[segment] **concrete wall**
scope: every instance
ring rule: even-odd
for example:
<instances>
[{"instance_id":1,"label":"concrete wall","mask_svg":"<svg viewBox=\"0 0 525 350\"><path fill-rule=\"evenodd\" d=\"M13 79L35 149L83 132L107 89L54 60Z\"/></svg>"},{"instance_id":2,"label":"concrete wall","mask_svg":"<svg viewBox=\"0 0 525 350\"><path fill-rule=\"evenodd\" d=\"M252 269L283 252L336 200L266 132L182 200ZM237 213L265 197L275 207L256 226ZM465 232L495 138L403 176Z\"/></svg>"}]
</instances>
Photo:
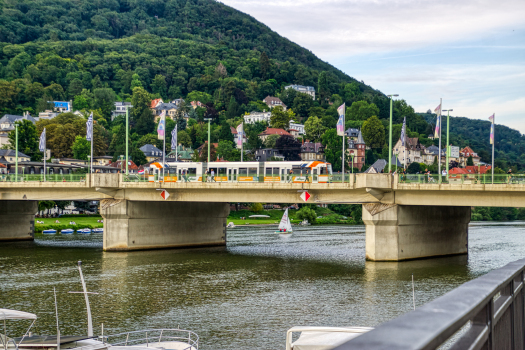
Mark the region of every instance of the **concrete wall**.
<instances>
[{"instance_id":1,"label":"concrete wall","mask_svg":"<svg viewBox=\"0 0 525 350\"><path fill-rule=\"evenodd\" d=\"M34 235L35 215L38 210L38 206L37 201L0 201L0 241L7 241L30 240L34 240Z\"/></svg>"},{"instance_id":2,"label":"concrete wall","mask_svg":"<svg viewBox=\"0 0 525 350\"><path fill-rule=\"evenodd\" d=\"M470 221L471 207L404 206L395 205L374 215L363 205L363 220L366 226L366 260L381 261L395 261L460 254L468 254L468 225Z\"/></svg>"},{"instance_id":3,"label":"concrete wall","mask_svg":"<svg viewBox=\"0 0 525 350\"><path fill-rule=\"evenodd\" d=\"M226 245L226 220L229 213L229 204L225 203L181 202L145 202L121 200L107 206L101 205L101 213L104 218L104 230L103 247L105 251L116 251L186 247Z\"/></svg>"}]
</instances>

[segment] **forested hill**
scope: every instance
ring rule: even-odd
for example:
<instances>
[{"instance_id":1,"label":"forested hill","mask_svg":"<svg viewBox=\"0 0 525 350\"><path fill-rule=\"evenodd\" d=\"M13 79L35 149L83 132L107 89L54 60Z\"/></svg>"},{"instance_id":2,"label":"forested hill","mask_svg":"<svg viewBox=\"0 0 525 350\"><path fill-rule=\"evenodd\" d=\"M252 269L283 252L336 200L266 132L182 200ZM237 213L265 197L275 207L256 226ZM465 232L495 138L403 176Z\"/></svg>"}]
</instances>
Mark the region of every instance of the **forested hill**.
<instances>
[{"instance_id":1,"label":"forested hill","mask_svg":"<svg viewBox=\"0 0 525 350\"><path fill-rule=\"evenodd\" d=\"M147 88L157 73L165 75L169 85L176 82L184 95L186 88L181 86L194 76L209 73L206 69L220 61L225 65L228 74L249 80L258 77L266 80L270 76L280 83L293 83L316 86L319 71L328 71L330 84L355 81L337 69L319 59L309 51L280 36L250 16L212 0L98 0L90 1L68 0L23 0L0 2L0 43L2 50L1 62L4 67L2 77L8 78L23 77L24 70L30 62L36 65L46 59L66 66L73 64L88 68L93 78L98 75L102 81L121 90L120 81L125 74L118 70L137 70ZM52 82L58 83L66 89L69 82L65 76L47 75L36 80L48 85ZM272 61L267 70L260 72L258 58L263 51ZM361 84L360 89L376 93L370 88ZM28 54L11 61L24 50ZM52 54L68 60L60 63Z\"/></svg>"}]
</instances>

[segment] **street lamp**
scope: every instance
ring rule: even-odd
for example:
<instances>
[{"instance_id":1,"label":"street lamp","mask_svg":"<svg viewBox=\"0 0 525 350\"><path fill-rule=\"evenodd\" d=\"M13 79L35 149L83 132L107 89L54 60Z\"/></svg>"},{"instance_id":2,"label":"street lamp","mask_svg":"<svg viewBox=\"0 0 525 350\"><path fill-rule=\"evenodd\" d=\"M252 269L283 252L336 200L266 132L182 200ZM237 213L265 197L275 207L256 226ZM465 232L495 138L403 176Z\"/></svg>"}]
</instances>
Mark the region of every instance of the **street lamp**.
<instances>
[{"instance_id":1,"label":"street lamp","mask_svg":"<svg viewBox=\"0 0 525 350\"><path fill-rule=\"evenodd\" d=\"M446 157L446 175L448 180L449 170L449 160L451 148L450 149L449 136L449 127L450 123L449 118L450 111L453 111L453 109L450 109L446 110L442 110L442 112L447 112L447 138ZM441 161L441 149L439 153L440 156L439 161Z\"/></svg>"},{"instance_id":2,"label":"street lamp","mask_svg":"<svg viewBox=\"0 0 525 350\"><path fill-rule=\"evenodd\" d=\"M400 95L396 94L391 94L393 95L388 95L386 96L390 98L390 119L389 138L389 157L388 161L389 167L388 169L390 174L391 171L391 167L392 151L392 121L393 97L397 97Z\"/></svg>"},{"instance_id":3,"label":"street lamp","mask_svg":"<svg viewBox=\"0 0 525 350\"><path fill-rule=\"evenodd\" d=\"M352 173L353 175L354 161L354 155L353 150L351 154L352 169Z\"/></svg>"},{"instance_id":4,"label":"street lamp","mask_svg":"<svg viewBox=\"0 0 525 350\"><path fill-rule=\"evenodd\" d=\"M204 118L205 121L208 121L208 154L207 161L209 164L210 160L210 123L212 119L213 118Z\"/></svg>"}]
</instances>

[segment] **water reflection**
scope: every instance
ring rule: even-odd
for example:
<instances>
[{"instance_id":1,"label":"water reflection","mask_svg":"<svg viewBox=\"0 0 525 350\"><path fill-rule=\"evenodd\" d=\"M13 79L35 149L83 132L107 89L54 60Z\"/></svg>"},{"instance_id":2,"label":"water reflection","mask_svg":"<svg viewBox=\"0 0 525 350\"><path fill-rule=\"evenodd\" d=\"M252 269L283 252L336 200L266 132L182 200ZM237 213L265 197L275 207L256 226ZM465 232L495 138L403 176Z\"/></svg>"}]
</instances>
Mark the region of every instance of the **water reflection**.
<instances>
[{"instance_id":1,"label":"water reflection","mask_svg":"<svg viewBox=\"0 0 525 350\"><path fill-rule=\"evenodd\" d=\"M86 333L85 307L81 295L66 293L81 288L76 265L77 260L83 260L84 274L89 290L100 293L91 297L95 333L99 334L100 324L104 323L105 332L115 332L150 327L183 327L199 333L202 349L230 349L256 345L257 349L283 349L286 329L297 325L374 326L412 309L412 273L415 279L416 305L421 305L473 278L522 257L525 245L523 232L525 225L521 223L475 224L470 225L469 255L403 262L365 262L365 242L364 227L339 226L327 227L302 227L286 238L273 233L274 229L266 227L242 227L228 231L228 246L205 249L168 250L107 253L102 251L101 235L44 236L33 242L0 244L0 307L12 308L36 313L39 317L37 332L55 334L52 288L59 290L59 310L62 334Z\"/></svg>"}]
</instances>

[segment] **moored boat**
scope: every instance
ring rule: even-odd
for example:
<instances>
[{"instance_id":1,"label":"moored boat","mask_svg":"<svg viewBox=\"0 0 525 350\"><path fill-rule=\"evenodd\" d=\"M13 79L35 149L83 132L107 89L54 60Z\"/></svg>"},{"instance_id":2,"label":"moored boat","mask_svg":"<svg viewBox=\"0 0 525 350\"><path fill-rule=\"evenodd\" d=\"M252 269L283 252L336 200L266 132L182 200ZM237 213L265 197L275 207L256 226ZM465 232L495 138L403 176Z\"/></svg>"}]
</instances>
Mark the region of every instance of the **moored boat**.
<instances>
[{"instance_id":1,"label":"moored boat","mask_svg":"<svg viewBox=\"0 0 525 350\"><path fill-rule=\"evenodd\" d=\"M305 349L312 350L325 350L334 349L348 341L356 337L373 329L369 327L293 327L287 331L286 342L286 350L301 350ZM294 342L292 338L293 333L300 333L302 334Z\"/></svg>"},{"instance_id":2,"label":"moored boat","mask_svg":"<svg viewBox=\"0 0 525 350\"><path fill-rule=\"evenodd\" d=\"M92 229L86 228L82 229L79 229L77 230L77 234L89 234L93 231L90 230Z\"/></svg>"},{"instance_id":3,"label":"moored boat","mask_svg":"<svg viewBox=\"0 0 525 350\"><path fill-rule=\"evenodd\" d=\"M69 234L73 234L74 232L74 230L72 229L63 229L62 231L61 229L61 234L64 234L62 235L67 234L65 235Z\"/></svg>"},{"instance_id":4,"label":"moored boat","mask_svg":"<svg viewBox=\"0 0 525 350\"><path fill-rule=\"evenodd\" d=\"M94 228L92 231L92 233L103 233L103 228Z\"/></svg>"},{"instance_id":5,"label":"moored boat","mask_svg":"<svg viewBox=\"0 0 525 350\"><path fill-rule=\"evenodd\" d=\"M51 229L45 229L47 230L43 230L42 233L45 234L56 234L57 232L57 230Z\"/></svg>"},{"instance_id":6,"label":"moored boat","mask_svg":"<svg viewBox=\"0 0 525 350\"><path fill-rule=\"evenodd\" d=\"M275 231L275 233L284 234L291 234L293 231L290 220L288 214L288 208L286 208L278 228L278 231Z\"/></svg>"}]
</instances>

